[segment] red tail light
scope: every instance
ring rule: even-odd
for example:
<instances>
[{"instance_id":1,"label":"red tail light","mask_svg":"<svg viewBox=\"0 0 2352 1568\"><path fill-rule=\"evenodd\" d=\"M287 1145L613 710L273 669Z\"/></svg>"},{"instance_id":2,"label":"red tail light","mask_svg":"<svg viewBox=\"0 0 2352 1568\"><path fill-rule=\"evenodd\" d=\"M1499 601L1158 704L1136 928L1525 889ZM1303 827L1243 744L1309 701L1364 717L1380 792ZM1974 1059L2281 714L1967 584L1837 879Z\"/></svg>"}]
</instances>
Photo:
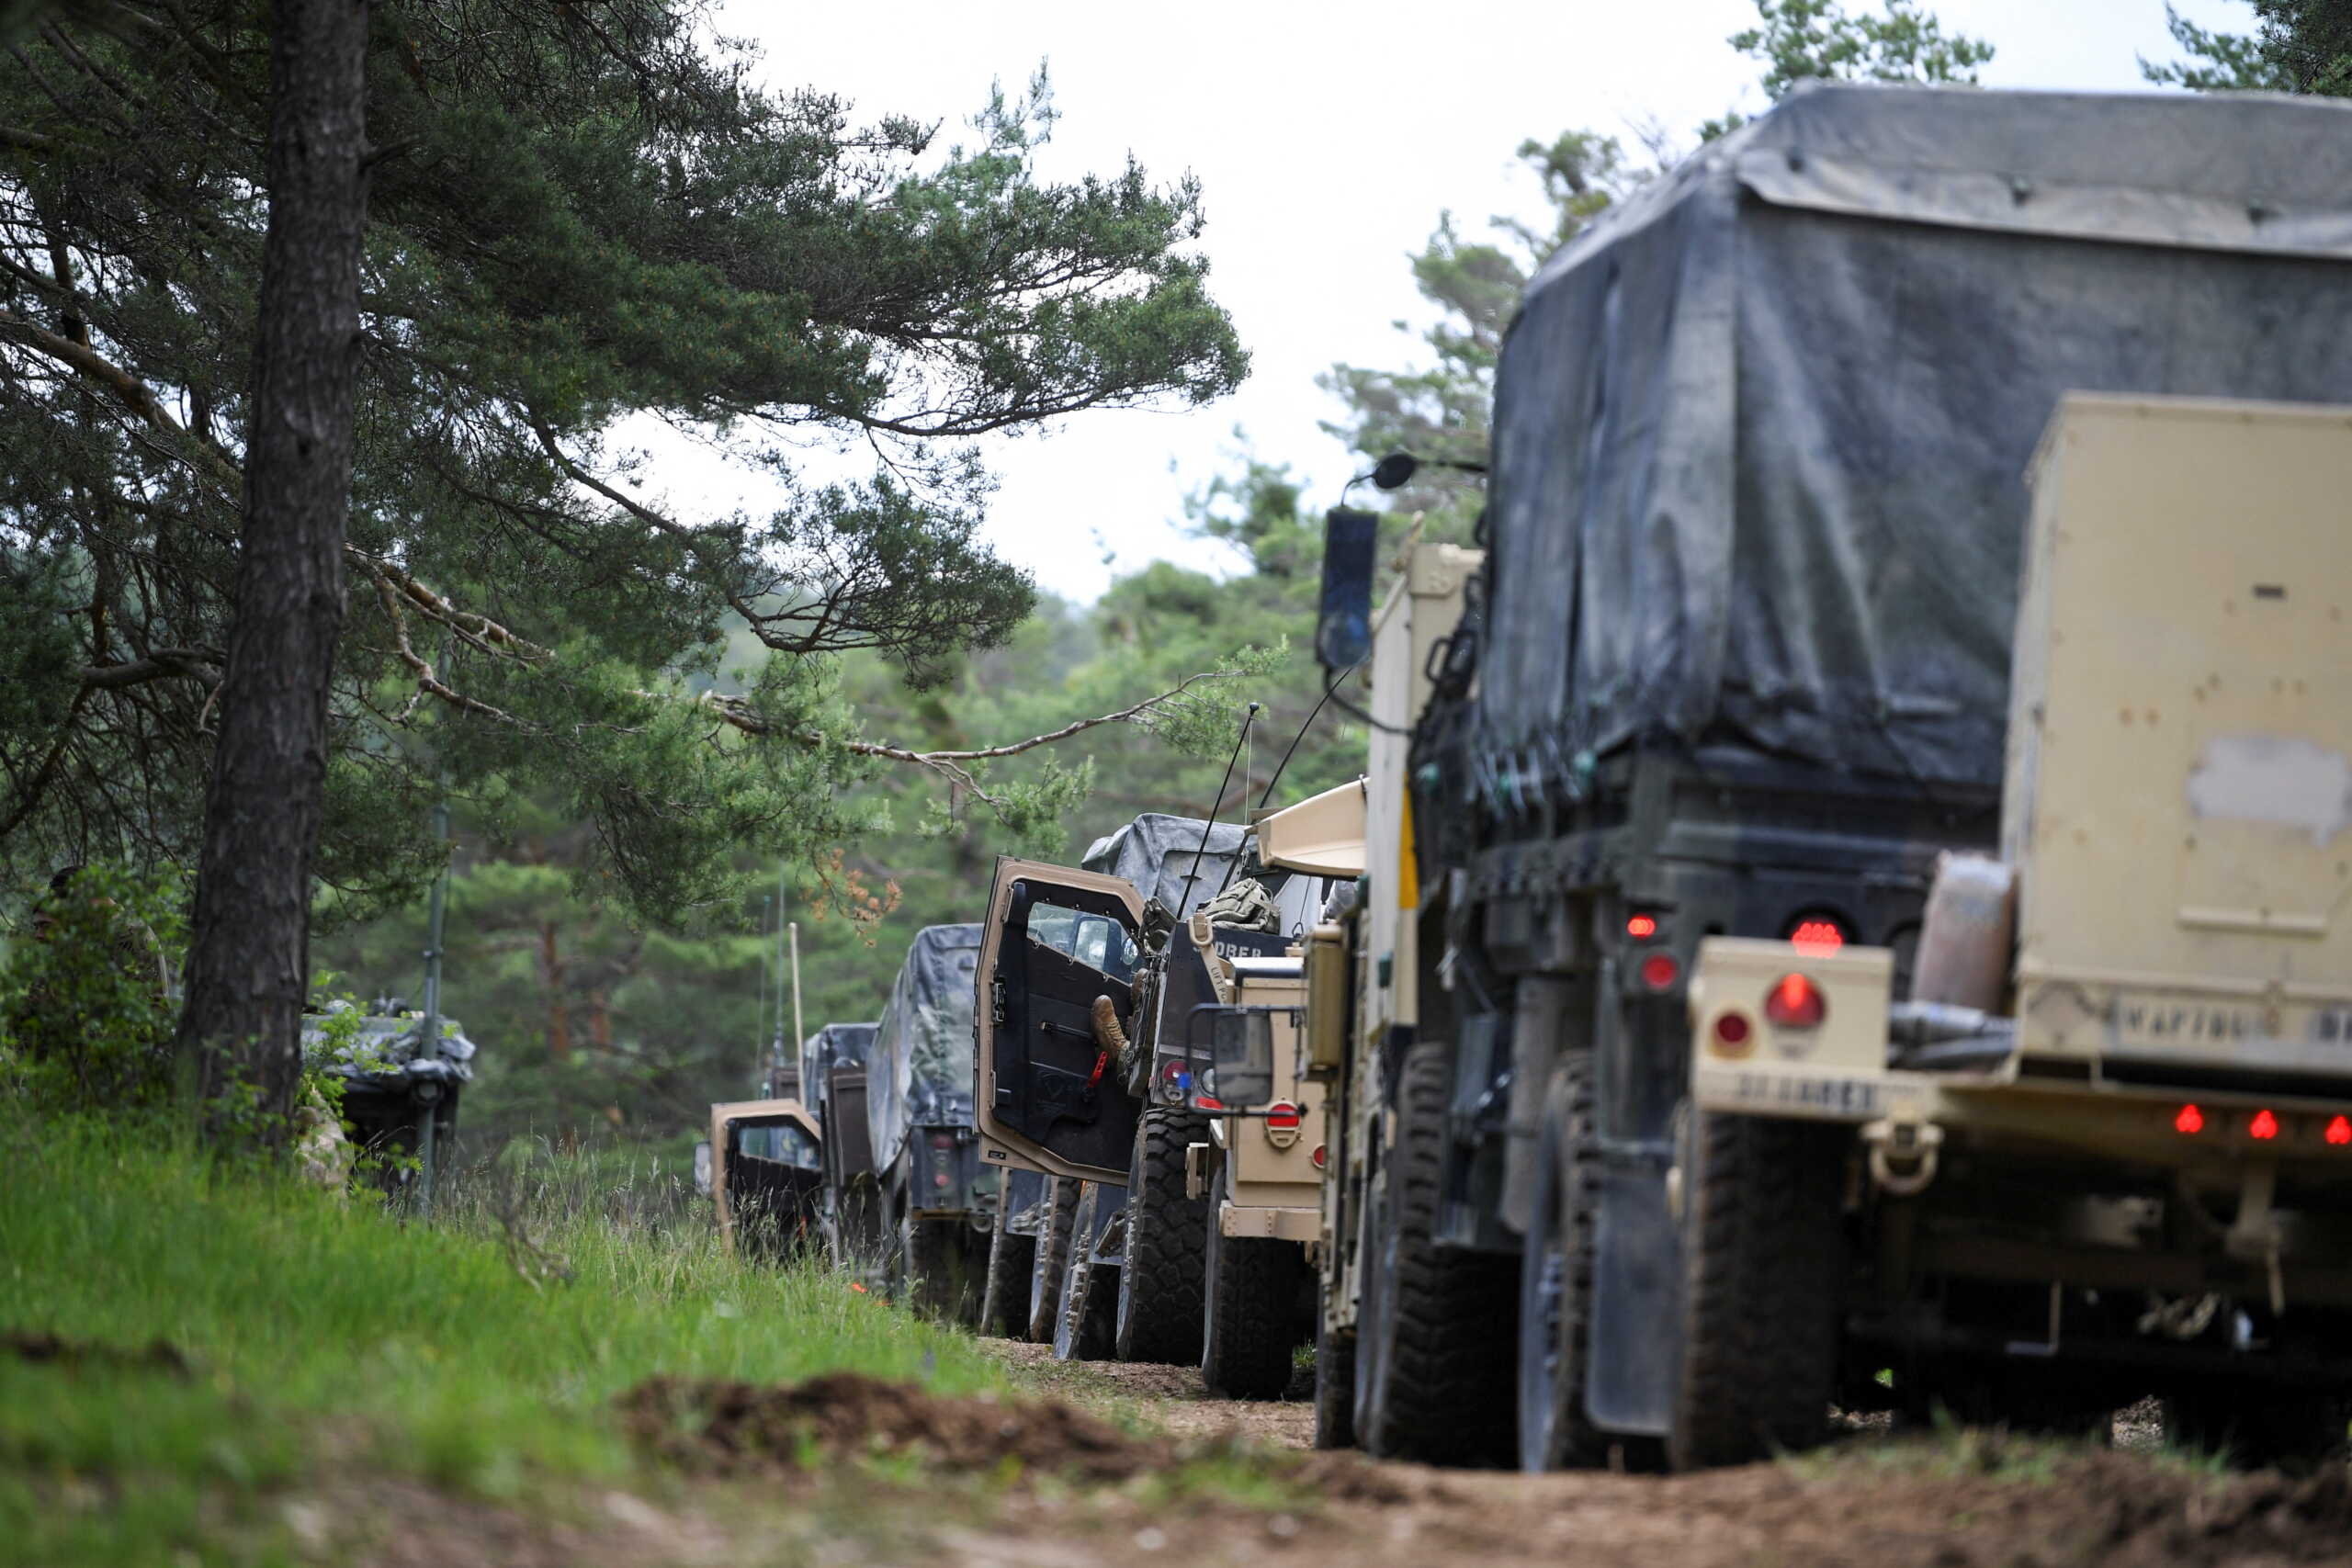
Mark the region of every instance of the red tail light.
<instances>
[{"instance_id":1,"label":"red tail light","mask_svg":"<svg viewBox=\"0 0 2352 1568\"><path fill-rule=\"evenodd\" d=\"M1639 977L1644 987L1654 992L1662 992L1670 989L1679 979L1679 962L1671 953L1658 952L1645 955L1639 967Z\"/></svg>"},{"instance_id":2,"label":"red tail light","mask_svg":"<svg viewBox=\"0 0 2352 1568\"><path fill-rule=\"evenodd\" d=\"M1295 1131L1301 1125L1301 1112L1298 1107L1288 1102L1278 1101L1269 1107L1266 1118L1268 1128L1278 1131Z\"/></svg>"},{"instance_id":3,"label":"red tail light","mask_svg":"<svg viewBox=\"0 0 2352 1568\"><path fill-rule=\"evenodd\" d=\"M2257 1110L2248 1123L2248 1134L2256 1140L2266 1141L2276 1139L2280 1132L2280 1123L2274 1112L2267 1109Z\"/></svg>"},{"instance_id":4,"label":"red tail light","mask_svg":"<svg viewBox=\"0 0 2352 1568\"><path fill-rule=\"evenodd\" d=\"M1837 920L1824 916L1812 916L1800 919L1790 932L1788 940L1799 952L1813 955L1824 955L1838 953L1848 942L1847 933Z\"/></svg>"},{"instance_id":5,"label":"red tail light","mask_svg":"<svg viewBox=\"0 0 2352 1568\"><path fill-rule=\"evenodd\" d=\"M1220 1100L1211 1096L1204 1095L1197 1098L1196 1105L1200 1110L1219 1111L1224 1109Z\"/></svg>"},{"instance_id":6,"label":"red tail light","mask_svg":"<svg viewBox=\"0 0 2352 1568\"><path fill-rule=\"evenodd\" d=\"M2336 1146L2352 1145L2352 1118L2339 1113L2327 1124L2324 1134L2324 1140L2328 1145Z\"/></svg>"},{"instance_id":7,"label":"red tail light","mask_svg":"<svg viewBox=\"0 0 2352 1568\"><path fill-rule=\"evenodd\" d=\"M1325 1168L1327 1158L1327 1149L1325 1145L1319 1144L1311 1151L1310 1160L1316 1168L1320 1169Z\"/></svg>"},{"instance_id":8,"label":"red tail light","mask_svg":"<svg viewBox=\"0 0 2352 1568\"><path fill-rule=\"evenodd\" d=\"M1816 1028L1826 1020L1826 998L1813 981L1803 974L1790 973L1775 982L1764 1003L1764 1012L1772 1022L1783 1028Z\"/></svg>"},{"instance_id":9,"label":"red tail light","mask_svg":"<svg viewBox=\"0 0 2352 1568\"><path fill-rule=\"evenodd\" d=\"M1659 923L1656 916L1646 913L1634 913L1628 918L1626 928L1628 936L1636 942L1645 942L1656 936L1659 929Z\"/></svg>"},{"instance_id":10,"label":"red tail light","mask_svg":"<svg viewBox=\"0 0 2352 1568\"><path fill-rule=\"evenodd\" d=\"M2192 1135L2201 1133L2205 1124L2205 1117L2198 1105L2191 1103L2183 1106L2174 1118L2174 1126L2178 1133L2187 1135Z\"/></svg>"},{"instance_id":11,"label":"red tail light","mask_svg":"<svg viewBox=\"0 0 2352 1568\"><path fill-rule=\"evenodd\" d=\"M1713 1033L1719 1047L1727 1054L1737 1054L1747 1049L1752 1035L1752 1022L1747 1014L1734 1010L1719 1014L1713 1024Z\"/></svg>"}]
</instances>

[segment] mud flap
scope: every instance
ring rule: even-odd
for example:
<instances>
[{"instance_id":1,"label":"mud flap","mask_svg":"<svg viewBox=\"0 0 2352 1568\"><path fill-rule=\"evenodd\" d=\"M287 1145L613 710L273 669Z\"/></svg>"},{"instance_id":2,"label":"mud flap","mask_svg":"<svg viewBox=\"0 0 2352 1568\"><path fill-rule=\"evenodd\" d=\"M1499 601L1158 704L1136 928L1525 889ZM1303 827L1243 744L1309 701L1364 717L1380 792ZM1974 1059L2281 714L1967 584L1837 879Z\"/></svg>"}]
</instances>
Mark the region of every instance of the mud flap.
<instances>
[{"instance_id":1,"label":"mud flap","mask_svg":"<svg viewBox=\"0 0 2352 1568\"><path fill-rule=\"evenodd\" d=\"M1603 1152L1586 1409L1594 1424L1609 1432L1664 1438L1669 1434L1681 1350L1681 1271L1679 1227L1668 1211L1666 1180L1667 1156L1644 1150Z\"/></svg>"}]
</instances>

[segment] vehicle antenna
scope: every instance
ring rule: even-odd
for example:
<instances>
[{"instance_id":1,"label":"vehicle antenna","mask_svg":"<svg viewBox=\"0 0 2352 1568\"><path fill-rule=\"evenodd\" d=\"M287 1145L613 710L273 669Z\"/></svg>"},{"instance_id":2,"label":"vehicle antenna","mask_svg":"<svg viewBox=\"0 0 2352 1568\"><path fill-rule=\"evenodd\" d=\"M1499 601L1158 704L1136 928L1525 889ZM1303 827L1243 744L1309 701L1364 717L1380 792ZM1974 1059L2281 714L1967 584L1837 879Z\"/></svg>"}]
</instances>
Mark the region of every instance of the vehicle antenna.
<instances>
[{"instance_id":1,"label":"vehicle antenna","mask_svg":"<svg viewBox=\"0 0 2352 1568\"><path fill-rule=\"evenodd\" d=\"M1362 667L1360 662L1337 671L1317 704L1297 730L1261 795L1258 805L1261 810L1267 805L1286 767L1305 736L1340 685ZM1238 855L1228 864L1217 893L1219 897L1227 890L1239 866L1241 857Z\"/></svg>"},{"instance_id":2,"label":"vehicle antenna","mask_svg":"<svg viewBox=\"0 0 2352 1568\"><path fill-rule=\"evenodd\" d=\"M1260 703L1253 701L1249 704L1244 721L1216 796L1206 816L1202 839L1184 880L1184 892L1181 900L1182 907L1176 912L1181 916L1189 912L1192 889L1198 878L1200 863L1213 832L1226 791L1229 786L1233 772L1261 707Z\"/></svg>"}]
</instances>

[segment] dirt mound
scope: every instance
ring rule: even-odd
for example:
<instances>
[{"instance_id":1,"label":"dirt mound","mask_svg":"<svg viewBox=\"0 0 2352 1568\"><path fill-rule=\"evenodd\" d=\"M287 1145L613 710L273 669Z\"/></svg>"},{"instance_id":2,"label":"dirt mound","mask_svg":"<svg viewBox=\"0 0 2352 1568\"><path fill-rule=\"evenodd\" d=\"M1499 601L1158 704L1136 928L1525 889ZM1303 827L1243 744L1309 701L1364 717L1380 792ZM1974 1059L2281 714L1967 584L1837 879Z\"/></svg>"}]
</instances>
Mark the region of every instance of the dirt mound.
<instances>
[{"instance_id":1,"label":"dirt mound","mask_svg":"<svg viewBox=\"0 0 2352 1568\"><path fill-rule=\"evenodd\" d=\"M167 1341L157 1338L145 1348L126 1348L91 1341L69 1340L52 1333L7 1330L0 1332L0 1354L28 1362L50 1363L71 1369L90 1366L153 1370L184 1380L192 1371L185 1354Z\"/></svg>"},{"instance_id":2,"label":"dirt mound","mask_svg":"<svg viewBox=\"0 0 2352 1568\"><path fill-rule=\"evenodd\" d=\"M1095 1481L1120 1481L1158 1464L1161 1456L1105 1423L1059 1402L1020 1403L935 1396L906 1384L841 1372L785 1385L660 1377L638 1384L617 1401L628 1430L641 1445L684 1468L708 1472L807 1468L814 1462L868 1455L910 1453L944 1469L985 1472L1012 1461L1021 1467Z\"/></svg>"}]
</instances>

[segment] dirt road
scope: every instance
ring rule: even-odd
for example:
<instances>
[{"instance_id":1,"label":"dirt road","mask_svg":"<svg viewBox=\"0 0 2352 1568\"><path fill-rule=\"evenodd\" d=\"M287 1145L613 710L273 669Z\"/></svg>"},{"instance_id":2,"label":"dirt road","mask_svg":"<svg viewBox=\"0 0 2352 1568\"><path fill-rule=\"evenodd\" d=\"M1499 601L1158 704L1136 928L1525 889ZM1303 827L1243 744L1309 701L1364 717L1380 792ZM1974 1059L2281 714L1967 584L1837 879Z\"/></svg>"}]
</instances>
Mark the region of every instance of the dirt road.
<instances>
[{"instance_id":1,"label":"dirt road","mask_svg":"<svg viewBox=\"0 0 2352 1568\"><path fill-rule=\"evenodd\" d=\"M994 1529L959 1534L944 1543L966 1562L1046 1568L1145 1562L1162 1553L1192 1562L1275 1562L1353 1568L1468 1568L1472 1564L1531 1562L1702 1568L1736 1564L2057 1568L2061 1564L2278 1564L2352 1562L2352 1488L2341 1465L2309 1478L2229 1475L2215 1465L2157 1452L2147 1430L2123 1425L2117 1448L1966 1430L1907 1437L1861 1430L1820 1455L1679 1478L1596 1474L1528 1477L1373 1463L1353 1456L1314 1456L1303 1476L1311 1503L1292 1513L1209 1504L1116 1509L1084 1519L1012 1509ZM1191 1370L1105 1363L1056 1364L1030 1346L1001 1350L1045 1391L1077 1403L1141 1413L1179 1440L1234 1433L1271 1450L1306 1450L1312 1416L1306 1403L1254 1404L1210 1398Z\"/></svg>"}]
</instances>

